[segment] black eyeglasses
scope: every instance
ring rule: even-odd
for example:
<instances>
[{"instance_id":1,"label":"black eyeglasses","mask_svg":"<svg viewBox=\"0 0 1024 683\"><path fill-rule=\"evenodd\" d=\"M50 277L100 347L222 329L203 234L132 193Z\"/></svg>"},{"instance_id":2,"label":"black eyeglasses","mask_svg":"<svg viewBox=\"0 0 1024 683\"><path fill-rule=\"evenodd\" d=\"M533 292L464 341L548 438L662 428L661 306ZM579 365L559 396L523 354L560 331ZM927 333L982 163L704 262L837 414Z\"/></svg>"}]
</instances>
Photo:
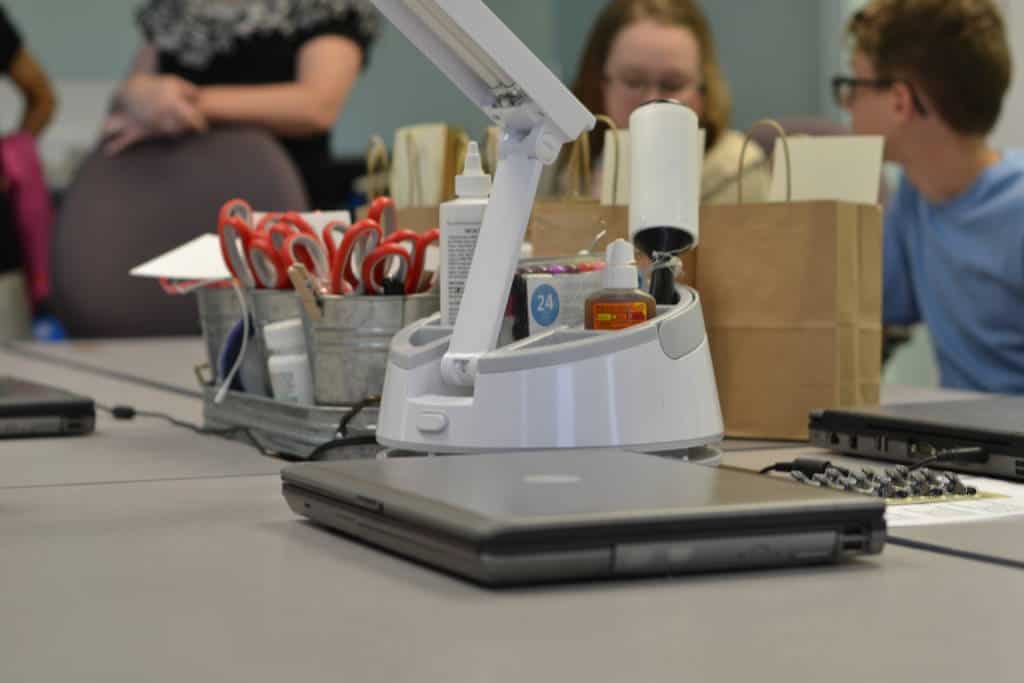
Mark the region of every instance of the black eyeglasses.
<instances>
[{"instance_id":1,"label":"black eyeglasses","mask_svg":"<svg viewBox=\"0 0 1024 683\"><path fill-rule=\"evenodd\" d=\"M914 87L910 82L897 79L867 79L844 76L834 76L831 81L833 96L838 107L845 108L851 101L857 87L868 87L876 89L883 89L891 87L898 82L904 83L909 89L914 107L919 115L926 116L927 112Z\"/></svg>"}]
</instances>

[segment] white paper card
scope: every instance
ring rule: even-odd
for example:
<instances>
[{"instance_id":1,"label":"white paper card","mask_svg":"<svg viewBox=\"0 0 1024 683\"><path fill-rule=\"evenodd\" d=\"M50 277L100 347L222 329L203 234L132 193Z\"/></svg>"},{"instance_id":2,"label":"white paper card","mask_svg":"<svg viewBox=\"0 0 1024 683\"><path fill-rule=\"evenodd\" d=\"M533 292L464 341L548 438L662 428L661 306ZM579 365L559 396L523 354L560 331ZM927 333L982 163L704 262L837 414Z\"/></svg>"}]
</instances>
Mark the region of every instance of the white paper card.
<instances>
[{"instance_id":1,"label":"white paper card","mask_svg":"<svg viewBox=\"0 0 1024 683\"><path fill-rule=\"evenodd\" d=\"M791 174L791 201L830 200L869 204L877 204L879 196L883 151L883 138L879 136L816 136L816 137L788 137ZM781 139L776 139L773 157L773 170L769 202L781 202L786 200L785 156Z\"/></svg>"},{"instance_id":2,"label":"white paper card","mask_svg":"<svg viewBox=\"0 0 1024 683\"><path fill-rule=\"evenodd\" d=\"M133 268L130 272L131 276L151 278L166 278L176 280L222 280L231 278L231 274L225 264L221 251L219 237L215 234L205 234Z\"/></svg>"}]
</instances>

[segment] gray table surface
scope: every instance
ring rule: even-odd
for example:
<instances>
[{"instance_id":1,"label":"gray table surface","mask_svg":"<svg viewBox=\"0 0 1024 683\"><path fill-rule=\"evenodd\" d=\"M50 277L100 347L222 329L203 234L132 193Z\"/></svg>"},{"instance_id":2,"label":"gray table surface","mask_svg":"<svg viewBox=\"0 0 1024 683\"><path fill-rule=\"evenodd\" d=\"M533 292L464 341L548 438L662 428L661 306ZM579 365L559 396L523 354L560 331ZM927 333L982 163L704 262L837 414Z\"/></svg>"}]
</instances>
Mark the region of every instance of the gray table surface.
<instances>
[{"instance_id":1,"label":"gray table surface","mask_svg":"<svg viewBox=\"0 0 1024 683\"><path fill-rule=\"evenodd\" d=\"M282 461L264 457L250 446L220 438L198 435L159 419L139 417L131 421L119 421L98 410L96 433L80 437L0 440L0 488L79 483L124 482L151 479L230 476L279 473ZM126 404L142 409L161 411L181 420L200 424L202 408L200 399L150 388L17 355L0 349L0 373L51 384L86 395L105 405Z\"/></svg>"},{"instance_id":2,"label":"gray table surface","mask_svg":"<svg viewBox=\"0 0 1024 683\"><path fill-rule=\"evenodd\" d=\"M297 519L281 499L278 461L266 460L243 445L196 435L154 422L115 423L102 419L94 437L6 442L0 448L0 681L275 681L288 680L429 681L736 681L754 677L763 681L823 680L862 683L866 680L1018 681L1019 610L1024 602L1024 574L1003 567L890 545L882 556L830 567L490 591L362 545ZM63 386L107 402L126 402L198 420L198 400L0 351L0 370ZM726 454L726 460L779 459L780 451L750 450Z\"/></svg>"},{"instance_id":3,"label":"gray table surface","mask_svg":"<svg viewBox=\"0 0 1024 683\"><path fill-rule=\"evenodd\" d=\"M98 340L80 340L56 343L22 342L16 341L7 343L7 351L52 362L66 368L92 369L105 374L130 379L175 391L199 395L200 390L193 368L206 361L206 351L201 337L195 336Z\"/></svg>"},{"instance_id":4,"label":"gray table surface","mask_svg":"<svg viewBox=\"0 0 1024 683\"><path fill-rule=\"evenodd\" d=\"M129 682L336 680L401 682L644 681L930 681L1019 681L1020 608L1024 603L1024 574L1004 568L894 547L879 557L838 566L491 591L376 550L297 519L282 502L277 476L7 490L0 493L0 544L4 578L0 586L0 679L6 682L67 680Z\"/></svg>"}]
</instances>

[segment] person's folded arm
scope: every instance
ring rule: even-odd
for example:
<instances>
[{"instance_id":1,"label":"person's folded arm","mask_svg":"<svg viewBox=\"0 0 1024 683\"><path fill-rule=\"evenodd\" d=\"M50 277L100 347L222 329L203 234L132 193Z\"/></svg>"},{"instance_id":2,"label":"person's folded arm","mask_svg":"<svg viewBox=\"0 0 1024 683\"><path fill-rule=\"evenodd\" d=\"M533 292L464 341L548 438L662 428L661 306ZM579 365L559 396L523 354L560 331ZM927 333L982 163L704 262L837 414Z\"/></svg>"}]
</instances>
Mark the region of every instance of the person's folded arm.
<instances>
[{"instance_id":1,"label":"person's folded arm","mask_svg":"<svg viewBox=\"0 0 1024 683\"><path fill-rule=\"evenodd\" d=\"M25 107L19 128L35 136L39 136L53 117L57 100L48 77L34 57L26 48L22 47L15 55L9 69L9 75L25 100Z\"/></svg>"},{"instance_id":2,"label":"person's folded arm","mask_svg":"<svg viewBox=\"0 0 1024 683\"><path fill-rule=\"evenodd\" d=\"M275 134L287 137L302 137L327 132L332 128L342 110L362 64L362 50L356 42L339 35L322 35L307 42L299 51L296 78L293 82L248 86L237 85L207 86L200 88L198 100L199 112L211 123L248 123L264 126Z\"/></svg>"}]
</instances>

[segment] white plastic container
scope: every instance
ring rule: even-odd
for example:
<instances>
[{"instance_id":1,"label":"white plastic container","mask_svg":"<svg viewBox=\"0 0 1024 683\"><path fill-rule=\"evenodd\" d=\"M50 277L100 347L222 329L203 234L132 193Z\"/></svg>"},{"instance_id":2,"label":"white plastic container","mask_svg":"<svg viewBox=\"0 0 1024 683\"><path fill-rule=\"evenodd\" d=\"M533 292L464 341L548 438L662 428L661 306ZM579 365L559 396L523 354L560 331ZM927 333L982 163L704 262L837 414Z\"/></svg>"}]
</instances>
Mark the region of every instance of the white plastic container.
<instances>
[{"instance_id":1,"label":"white plastic container","mask_svg":"<svg viewBox=\"0 0 1024 683\"><path fill-rule=\"evenodd\" d=\"M272 395L275 400L304 404L314 404L314 392L309 360L306 349L305 336L301 319L290 319L266 325L263 329L268 356L267 360Z\"/></svg>"},{"instance_id":2,"label":"white plastic container","mask_svg":"<svg viewBox=\"0 0 1024 683\"><path fill-rule=\"evenodd\" d=\"M477 142L471 141L468 146L463 172L455 178L456 199L441 204L439 208L440 238L440 303L442 324L451 326L455 323L486 208L488 204L491 185L491 177L483 172Z\"/></svg>"}]
</instances>

